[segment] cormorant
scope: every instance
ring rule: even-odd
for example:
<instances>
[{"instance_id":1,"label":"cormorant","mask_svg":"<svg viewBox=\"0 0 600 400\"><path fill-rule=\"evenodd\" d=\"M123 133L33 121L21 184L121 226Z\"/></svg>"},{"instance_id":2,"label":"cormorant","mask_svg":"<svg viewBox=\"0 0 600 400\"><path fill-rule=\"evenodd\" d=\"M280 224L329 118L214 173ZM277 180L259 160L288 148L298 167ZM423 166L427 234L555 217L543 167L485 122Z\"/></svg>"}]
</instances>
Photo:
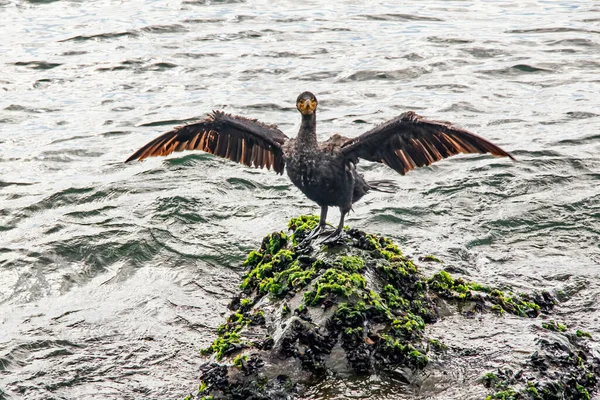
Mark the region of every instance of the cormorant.
<instances>
[{"instance_id":1,"label":"cormorant","mask_svg":"<svg viewBox=\"0 0 600 400\"><path fill-rule=\"evenodd\" d=\"M151 156L165 156L175 151L200 150L249 166L271 169L281 175L285 168L290 179L306 196L321 207L320 223L304 240L311 240L325 228L328 207L333 206L340 208L341 216L337 229L324 240L330 242L338 240L342 235L345 216L352 209L352 204L361 198L371 189L386 191L375 183L369 183L355 169L359 158L385 164L403 175L414 168L424 166L459 153L489 153L514 159L511 155L492 143L470 132L444 122L428 120L411 111L402 114L352 139L336 134L327 141L318 143L316 132L316 119L317 99L311 92L303 92L297 97L296 106L303 117L297 137L291 139L274 125L267 125L256 120L215 111L204 120L175 128L152 140L129 157L126 162L136 159L141 160Z\"/></svg>"}]
</instances>

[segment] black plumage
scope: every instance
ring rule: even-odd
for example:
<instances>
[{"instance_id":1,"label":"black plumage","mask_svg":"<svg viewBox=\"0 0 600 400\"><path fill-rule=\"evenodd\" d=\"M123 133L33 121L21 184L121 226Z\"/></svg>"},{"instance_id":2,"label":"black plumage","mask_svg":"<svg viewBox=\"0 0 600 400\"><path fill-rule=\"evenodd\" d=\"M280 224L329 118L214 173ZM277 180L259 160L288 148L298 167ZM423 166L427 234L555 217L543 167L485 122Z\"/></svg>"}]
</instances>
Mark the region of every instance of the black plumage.
<instances>
[{"instance_id":1,"label":"black plumage","mask_svg":"<svg viewBox=\"0 0 600 400\"><path fill-rule=\"evenodd\" d=\"M370 190L385 190L385 186L367 182L356 170L356 164L360 158L385 164L403 175L414 168L424 166L459 153L485 153L513 158L510 154L488 141L472 133L444 122L427 120L413 112L408 112L388 121L353 139L335 135L325 142L318 143L316 133L316 117L317 99L311 92L304 92L298 96L296 105L302 116L302 122L297 137L290 139L274 125L268 125L255 120L216 111L204 120L176 128L152 140L128 158L126 162L136 159L140 160L152 156L164 156L176 151L197 149L250 166L271 169L280 174L286 169L290 179L307 197L321 206L321 217L319 226L309 235L307 240L311 239L323 230L329 206L340 207L341 216L337 229L325 240L334 241L341 236L345 217L354 203L361 198Z\"/></svg>"}]
</instances>

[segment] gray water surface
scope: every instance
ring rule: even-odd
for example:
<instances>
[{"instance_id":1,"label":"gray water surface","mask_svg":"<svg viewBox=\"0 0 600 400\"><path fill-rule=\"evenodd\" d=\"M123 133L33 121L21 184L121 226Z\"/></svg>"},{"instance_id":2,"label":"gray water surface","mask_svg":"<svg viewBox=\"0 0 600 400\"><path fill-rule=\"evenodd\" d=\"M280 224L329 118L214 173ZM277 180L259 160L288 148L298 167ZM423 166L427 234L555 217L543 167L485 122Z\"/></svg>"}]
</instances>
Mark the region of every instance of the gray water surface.
<instances>
[{"instance_id":1,"label":"gray water surface","mask_svg":"<svg viewBox=\"0 0 600 400\"><path fill-rule=\"evenodd\" d=\"M319 98L318 129L322 140L335 132L353 137L409 109L431 118L454 122L483 136L513 153L518 162L486 156L458 156L401 176L382 165L360 163L367 179L395 179L400 187L396 194L374 193L356 204L348 225L393 238L413 257L433 253L477 282L528 291L540 288L564 292L555 319L600 336L600 6L595 1L455 1L367 2L202 0L174 1L0 1L0 346L0 399L178 399L198 388L199 352L213 339L237 284L243 258L268 232L283 229L289 217L319 211L284 176L244 167L206 154L188 152L126 165L122 162L136 149L164 131L218 109L276 124L291 137L300 123L294 102L300 92L310 90ZM451 317L432 328L443 341L469 340L485 354L503 354L479 360L481 369L498 367L501 361L519 360L522 343L537 321L483 317L453 332ZM313 398L420 398L419 391L376 379L364 382L327 381L312 393ZM425 394L438 399L483 398L487 392L475 381L478 373L456 369L442 386ZM421 266L428 274L440 266L428 264Z\"/></svg>"}]
</instances>

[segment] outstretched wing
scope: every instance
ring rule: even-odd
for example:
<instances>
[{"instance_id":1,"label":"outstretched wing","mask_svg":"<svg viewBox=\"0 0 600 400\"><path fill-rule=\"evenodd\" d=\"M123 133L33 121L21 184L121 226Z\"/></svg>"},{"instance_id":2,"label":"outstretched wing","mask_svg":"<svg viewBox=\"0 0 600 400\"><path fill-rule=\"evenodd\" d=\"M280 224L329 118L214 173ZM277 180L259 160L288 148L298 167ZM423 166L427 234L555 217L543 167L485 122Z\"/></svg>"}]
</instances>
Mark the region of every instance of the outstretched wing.
<instances>
[{"instance_id":1,"label":"outstretched wing","mask_svg":"<svg viewBox=\"0 0 600 400\"><path fill-rule=\"evenodd\" d=\"M175 151L192 150L201 150L248 166L272 168L279 174L283 173L284 165L282 146L289 138L275 126L263 124L259 121L238 116L233 116L216 110L204 120L187 125L177 127L149 142L129 157L125 162L136 159L141 160L153 156L165 156Z\"/></svg>"},{"instance_id":2,"label":"outstretched wing","mask_svg":"<svg viewBox=\"0 0 600 400\"><path fill-rule=\"evenodd\" d=\"M415 113L410 111L382 124L367 132L343 144L341 150L346 157L351 159L362 158L370 161L379 162L387 165L403 175L414 168L424 166L459 153L491 153L492 155L509 157L514 160L511 155L492 143L468 131L453 126L449 123L427 120Z\"/></svg>"}]
</instances>

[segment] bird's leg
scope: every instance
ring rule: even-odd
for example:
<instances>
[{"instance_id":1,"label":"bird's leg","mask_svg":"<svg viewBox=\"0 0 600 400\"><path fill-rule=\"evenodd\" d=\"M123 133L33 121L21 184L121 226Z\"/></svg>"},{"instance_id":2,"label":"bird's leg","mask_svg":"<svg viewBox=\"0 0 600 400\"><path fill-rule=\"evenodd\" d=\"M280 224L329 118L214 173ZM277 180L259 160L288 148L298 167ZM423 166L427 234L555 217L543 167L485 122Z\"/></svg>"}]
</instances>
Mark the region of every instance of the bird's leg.
<instances>
[{"instance_id":1,"label":"bird's leg","mask_svg":"<svg viewBox=\"0 0 600 400\"><path fill-rule=\"evenodd\" d=\"M308 235L304 238L300 244L300 246L302 246L308 243L322 232L326 225L326 218L328 210L328 206L321 206L321 211L319 223L314 229L310 231Z\"/></svg>"},{"instance_id":2,"label":"bird's leg","mask_svg":"<svg viewBox=\"0 0 600 400\"><path fill-rule=\"evenodd\" d=\"M343 231L345 215L350 211L348 210L340 210L341 212L340 221L338 226L337 229L319 243L325 244L329 244L334 243L338 241L343 238L344 234Z\"/></svg>"}]
</instances>

